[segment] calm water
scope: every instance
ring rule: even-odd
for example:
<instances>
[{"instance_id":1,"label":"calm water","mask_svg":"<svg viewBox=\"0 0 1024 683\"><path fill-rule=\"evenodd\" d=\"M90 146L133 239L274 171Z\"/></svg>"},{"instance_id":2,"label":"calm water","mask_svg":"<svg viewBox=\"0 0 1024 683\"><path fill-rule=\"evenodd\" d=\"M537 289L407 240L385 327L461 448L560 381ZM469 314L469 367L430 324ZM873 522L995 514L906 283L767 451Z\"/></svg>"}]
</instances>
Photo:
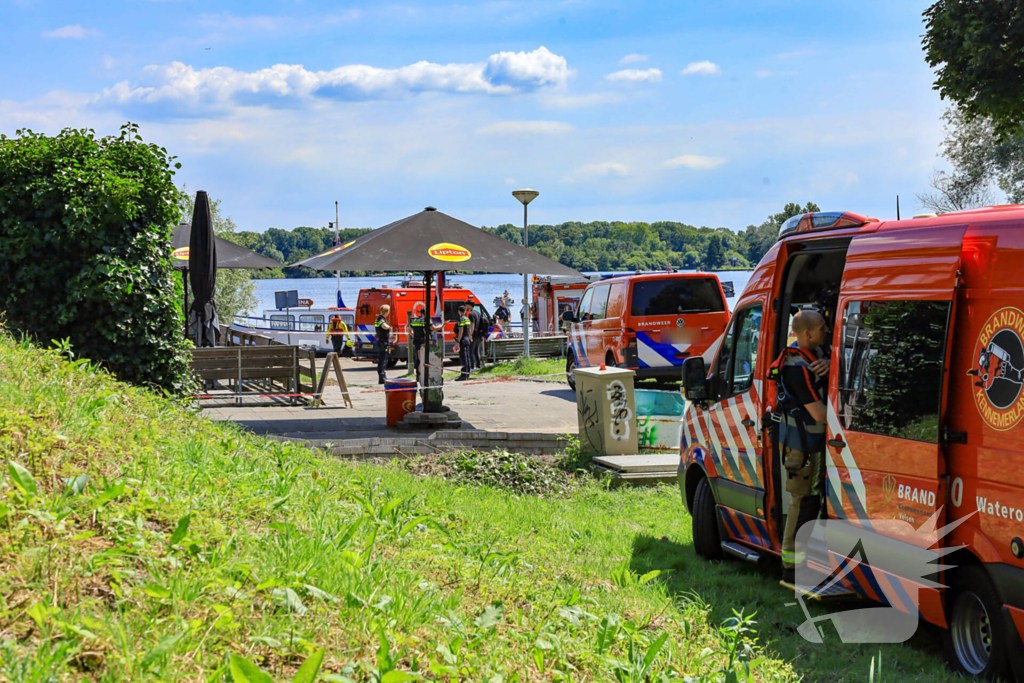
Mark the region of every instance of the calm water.
<instances>
[{"instance_id":1,"label":"calm water","mask_svg":"<svg viewBox=\"0 0 1024 683\"><path fill-rule=\"evenodd\" d=\"M251 311L250 315L262 315L262 310L275 308L274 291L297 290L300 298L312 299L314 308L326 308L335 305L337 284L335 279L318 278L314 279L277 279L257 280L256 296L261 302L257 311ZM523 281L521 274L478 274L474 275L453 275L448 278L449 282L459 284L473 292L489 311L493 311L492 300L507 290L517 303L522 299ZM341 292L346 306L352 306L360 289L398 284L400 277L341 277ZM732 271L718 274L722 282L733 281L737 297L726 300L731 309L741 294L753 271ZM513 308L513 315L518 315L519 302Z\"/></svg>"}]
</instances>

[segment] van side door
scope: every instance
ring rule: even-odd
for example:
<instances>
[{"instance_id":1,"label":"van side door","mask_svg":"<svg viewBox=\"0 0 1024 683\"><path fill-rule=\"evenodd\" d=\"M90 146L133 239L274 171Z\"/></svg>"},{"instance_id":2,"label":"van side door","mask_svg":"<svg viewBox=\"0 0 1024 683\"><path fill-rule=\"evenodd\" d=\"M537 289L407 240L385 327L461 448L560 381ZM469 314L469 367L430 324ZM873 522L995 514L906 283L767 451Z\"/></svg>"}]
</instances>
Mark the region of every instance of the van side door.
<instances>
[{"instance_id":1,"label":"van side door","mask_svg":"<svg viewBox=\"0 0 1024 683\"><path fill-rule=\"evenodd\" d=\"M943 429L950 351L965 225L882 231L853 238L847 254L834 333L827 413L827 500L830 516L872 528L871 519L904 520L916 529L944 506L946 498ZM919 544L929 541L909 536L902 539ZM936 523L941 528L945 513L940 513ZM900 536L895 530L885 534Z\"/></svg>"},{"instance_id":2,"label":"van side door","mask_svg":"<svg viewBox=\"0 0 1024 683\"><path fill-rule=\"evenodd\" d=\"M589 367L590 363L587 348L587 341L590 325L589 311L595 287L587 287L576 310L576 322L572 323L569 334L571 347L578 367Z\"/></svg>"}]
</instances>

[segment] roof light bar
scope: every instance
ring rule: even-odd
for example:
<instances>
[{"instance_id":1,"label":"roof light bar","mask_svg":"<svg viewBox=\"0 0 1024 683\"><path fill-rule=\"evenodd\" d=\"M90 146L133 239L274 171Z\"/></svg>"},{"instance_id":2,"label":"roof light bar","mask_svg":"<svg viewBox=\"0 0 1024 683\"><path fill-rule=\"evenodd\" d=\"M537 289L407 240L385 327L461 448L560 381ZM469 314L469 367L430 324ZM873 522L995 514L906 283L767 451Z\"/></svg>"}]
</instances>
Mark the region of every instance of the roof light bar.
<instances>
[{"instance_id":1,"label":"roof light bar","mask_svg":"<svg viewBox=\"0 0 1024 683\"><path fill-rule=\"evenodd\" d=\"M779 229L779 239L791 234L813 230L836 229L862 226L870 222L877 222L877 219L866 217L849 212L814 212L794 216L785 221Z\"/></svg>"}]
</instances>

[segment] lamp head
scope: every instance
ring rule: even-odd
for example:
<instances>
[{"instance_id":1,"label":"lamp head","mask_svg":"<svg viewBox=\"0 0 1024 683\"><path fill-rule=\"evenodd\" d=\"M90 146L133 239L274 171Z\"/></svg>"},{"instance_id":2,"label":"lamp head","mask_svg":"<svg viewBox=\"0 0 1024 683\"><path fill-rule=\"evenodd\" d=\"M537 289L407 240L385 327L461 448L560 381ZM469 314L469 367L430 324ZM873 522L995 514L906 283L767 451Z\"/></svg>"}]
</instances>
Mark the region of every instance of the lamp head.
<instances>
[{"instance_id":1,"label":"lamp head","mask_svg":"<svg viewBox=\"0 0 1024 683\"><path fill-rule=\"evenodd\" d=\"M523 204L527 205L539 195L539 192L528 188L521 188L523 189L516 190L512 192L513 196Z\"/></svg>"}]
</instances>

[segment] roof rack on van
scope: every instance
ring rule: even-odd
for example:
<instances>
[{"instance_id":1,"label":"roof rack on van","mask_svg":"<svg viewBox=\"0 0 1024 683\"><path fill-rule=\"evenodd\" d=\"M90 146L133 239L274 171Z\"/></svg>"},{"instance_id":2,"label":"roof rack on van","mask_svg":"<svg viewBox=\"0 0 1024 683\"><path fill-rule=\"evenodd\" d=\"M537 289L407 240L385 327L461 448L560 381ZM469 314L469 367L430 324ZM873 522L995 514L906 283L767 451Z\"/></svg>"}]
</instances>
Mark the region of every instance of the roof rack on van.
<instances>
[{"instance_id":1,"label":"roof rack on van","mask_svg":"<svg viewBox=\"0 0 1024 683\"><path fill-rule=\"evenodd\" d=\"M878 219L866 217L850 212L814 212L794 216L785 221L780 228L778 239L794 233L817 230L859 227L871 222L878 222Z\"/></svg>"}]
</instances>

